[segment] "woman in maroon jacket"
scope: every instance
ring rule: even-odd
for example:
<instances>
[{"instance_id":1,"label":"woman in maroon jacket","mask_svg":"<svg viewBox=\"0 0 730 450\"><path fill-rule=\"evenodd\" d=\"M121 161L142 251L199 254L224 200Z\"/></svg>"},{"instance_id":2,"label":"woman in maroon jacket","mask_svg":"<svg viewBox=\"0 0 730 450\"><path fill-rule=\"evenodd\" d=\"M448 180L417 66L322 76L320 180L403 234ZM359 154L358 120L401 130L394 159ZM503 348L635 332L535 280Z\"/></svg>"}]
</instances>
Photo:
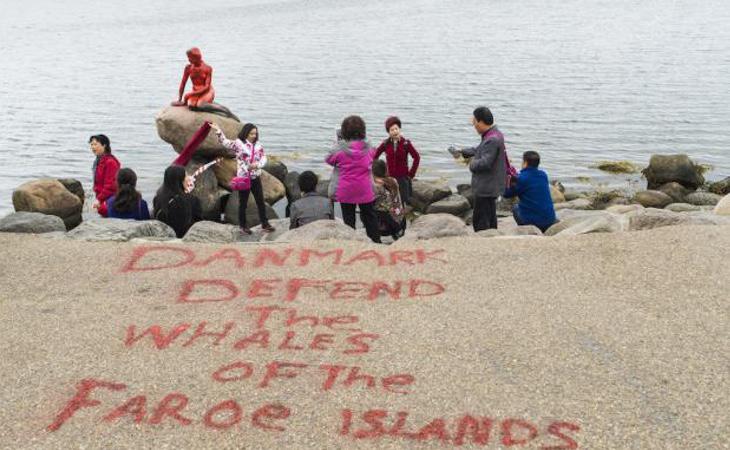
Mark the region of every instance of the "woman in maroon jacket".
<instances>
[{"instance_id":1,"label":"woman in maroon jacket","mask_svg":"<svg viewBox=\"0 0 730 450\"><path fill-rule=\"evenodd\" d=\"M93 208L97 210L101 216L106 217L107 215L106 200L116 193L117 187L116 178L120 167L120 163L115 156L111 154L110 140L106 135L100 134L91 136L89 140L90 148L96 158L92 168L93 178L93 190L95 194L95 199L93 203Z\"/></svg>"},{"instance_id":2,"label":"woman in maroon jacket","mask_svg":"<svg viewBox=\"0 0 730 450\"><path fill-rule=\"evenodd\" d=\"M375 159L378 159L382 153L386 153L386 162L389 176L397 180L402 201L404 205L410 203L410 199L412 192L412 185L411 180L415 177L420 161L420 155L411 142L401 134L401 122L398 117L392 116L387 119L385 123L385 127L389 137L380 144L375 155ZM412 164L410 170L408 166L408 158L409 154L412 160Z\"/></svg>"}]
</instances>

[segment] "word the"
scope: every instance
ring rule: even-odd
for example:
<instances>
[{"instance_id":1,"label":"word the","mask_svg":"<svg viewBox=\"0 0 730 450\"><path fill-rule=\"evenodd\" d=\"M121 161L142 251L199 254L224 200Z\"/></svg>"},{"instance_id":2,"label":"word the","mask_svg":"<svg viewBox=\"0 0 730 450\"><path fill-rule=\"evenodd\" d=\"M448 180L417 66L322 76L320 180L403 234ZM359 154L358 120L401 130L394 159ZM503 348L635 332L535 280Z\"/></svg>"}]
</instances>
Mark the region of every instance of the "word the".
<instances>
[{"instance_id":1,"label":"word the","mask_svg":"<svg viewBox=\"0 0 730 450\"><path fill-rule=\"evenodd\" d=\"M380 385L385 392L404 394L410 393L404 388L414 383L415 377L409 374L396 374L381 378L364 373L360 367L351 367L329 364L322 364L318 366L323 376L323 380L319 387L322 391L328 391L338 386L350 388L354 386L364 387L368 389L377 389ZM300 370L316 369L316 367L309 364L298 362L285 362L275 361L266 365L265 373L257 385L258 388L268 388L272 380L278 378L295 378L301 374ZM255 371L253 362L238 361L221 367L211 375L214 380L221 383L236 382L249 379Z\"/></svg>"},{"instance_id":2,"label":"word the","mask_svg":"<svg viewBox=\"0 0 730 450\"><path fill-rule=\"evenodd\" d=\"M540 432L537 426L526 420L510 418L499 420L488 417L464 415L455 420L436 418L421 426L414 426L408 423L409 412L403 411L395 413L379 409L374 409L359 413L344 408L341 412L340 435L356 439L402 438L419 441L439 441L443 444L458 446L466 444L488 445L492 442L505 447L522 446L531 443L536 444L535 440L540 438ZM581 428L574 423L558 421L550 424L543 436L557 442L539 446L543 450L578 449L578 443L568 434L578 432Z\"/></svg>"},{"instance_id":3,"label":"word the","mask_svg":"<svg viewBox=\"0 0 730 450\"><path fill-rule=\"evenodd\" d=\"M436 296L445 292L445 287L438 283L422 280L390 281L371 281L367 282L355 281L342 281L295 278L286 280L278 278L271 279L255 279L251 281L247 288L239 286L229 279L190 279L183 282L177 301L179 303L204 303L227 302L239 298L246 298L250 299L278 297L285 302L294 302L304 295L314 292L324 292L327 297L333 300L347 300L360 299L370 301L374 301L383 296L393 300L418 298Z\"/></svg>"},{"instance_id":4,"label":"word the","mask_svg":"<svg viewBox=\"0 0 730 450\"><path fill-rule=\"evenodd\" d=\"M170 422L176 425L189 426L195 421L184 412L190 399L186 395L179 393L169 393L148 411L148 399L146 395L139 395L131 397L102 416L102 421L110 423L128 417L138 424L144 423L154 425ZM76 387L76 393L66 404L47 428L48 431L55 432L74 416L76 412L83 408L97 408L102 402L91 397L95 390L123 391L127 389L126 384L89 378L80 381ZM199 421L206 427L216 429L227 429L241 422L244 417L244 410L237 401L230 399L218 403L208 409ZM286 430L281 422L291 415L290 409L280 404L266 404L254 410L250 417L251 426L263 430L280 432Z\"/></svg>"},{"instance_id":5,"label":"word the","mask_svg":"<svg viewBox=\"0 0 730 450\"><path fill-rule=\"evenodd\" d=\"M212 264L231 267L236 269L291 266L302 267L312 264L317 265L345 266L366 265L379 267L386 266L408 266L421 265L433 262L443 266L447 261L441 258L446 251L405 250L387 251L369 250L347 255L343 249L335 249L327 251L320 251L312 249L270 248L263 248L247 253L235 248L223 248L208 256L200 256L192 249L174 246L155 245L136 247L130 257L122 267L121 272L133 272L175 269L187 266L192 267L206 267Z\"/></svg>"}]
</instances>

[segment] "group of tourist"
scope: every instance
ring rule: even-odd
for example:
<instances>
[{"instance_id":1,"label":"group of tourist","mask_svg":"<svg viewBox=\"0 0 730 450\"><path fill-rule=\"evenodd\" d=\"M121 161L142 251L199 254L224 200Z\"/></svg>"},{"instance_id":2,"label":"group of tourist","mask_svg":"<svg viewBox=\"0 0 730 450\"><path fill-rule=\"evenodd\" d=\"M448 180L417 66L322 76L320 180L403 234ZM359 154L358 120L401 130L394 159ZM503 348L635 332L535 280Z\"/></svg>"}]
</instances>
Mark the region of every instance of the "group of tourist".
<instances>
[{"instance_id":1,"label":"group of tourist","mask_svg":"<svg viewBox=\"0 0 730 450\"><path fill-rule=\"evenodd\" d=\"M388 137L375 149L366 139L366 124L361 117L353 115L344 119L339 130L337 143L324 160L334 168L327 197L317 193L318 178L312 171L305 171L297 178L302 198L293 200L288 209L291 229L319 220L334 220L334 203L339 203L344 223L355 229L357 209L368 237L374 242L381 243L381 236L391 236L395 241L404 233L406 226L405 214L412 194L412 181L419 167L420 155L410 140L404 138L399 117L389 117L384 124ZM547 174L539 169L540 155L533 151L524 152L520 174L513 168L506 153L503 135L494 124L493 115L487 107L479 107L473 111L472 124L482 138L478 146L463 149L449 148L452 156L470 158L469 167L473 197L473 229L478 231L497 227L497 198L519 197L519 202L512 210L518 225L534 225L544 231L556 221ZM94 200L93 207L104 217L141 220L157 219L171 226L178 237L182 237L195 222L203 219L199 199L190 193L194 180L181 164L173 164L165 170L163 183L153 201L153 215L136 187L136 174L130 168L120 168L120 161L112 154L110 139L104 135L93 135L89 140L91 150L96 157L93 167ZM230 183L231 189L238 192L238 224L242 234L252 234L246 220L246 211L249 195L253 194L263 232L274 231L266 215L261 172L267 161L257 126L246 123L235 139L228 139L217 124L207 123L200 131L211 129L216 133L219 142L237 161L237 171ZM385 161L379 159L385 153Z\"/></svg>"}]
</instances>

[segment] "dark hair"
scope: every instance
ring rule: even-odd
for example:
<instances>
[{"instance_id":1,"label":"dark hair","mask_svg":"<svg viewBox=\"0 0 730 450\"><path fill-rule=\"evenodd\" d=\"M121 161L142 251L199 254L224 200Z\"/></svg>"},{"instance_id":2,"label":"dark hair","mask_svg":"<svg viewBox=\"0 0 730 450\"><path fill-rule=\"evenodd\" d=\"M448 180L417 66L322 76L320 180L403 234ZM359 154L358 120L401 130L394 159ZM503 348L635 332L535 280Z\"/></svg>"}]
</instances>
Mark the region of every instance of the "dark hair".
<instances>
[{"instance_id":1,"label":"dark hair","mask_svg":"<svg viewBox=\"0 0 730 450\"><path fill-rule=\"evenodd\" d=\"M238 139L245 143L248 136L251 131L255 129L258 131L258 129L254 124L250 123L246 123L238 135ZM257 134L256 138L253 142L254 144L258 141L260 137L258 133Z\"/></svg>"},{"instance_id":2,"label":"dark hair","mask_svg":"<svg viewBox=\"0 0 730 450\"><path fill-rule=\"evenodd\" d=\"M378 159L373 161L372 168L373 175L380 178L384 178L388 176L386 163L382 159Z\"/></svg>"},{"instance_id":3,"label":"dark hair","mask_svg":"<svg viewBox=\"0 0 730 450\"><path fill-rule=\"evenodd\" d=\"M488 107L480 106L473 111L473 115L476 120L490 126L494 124L494 119L492 114Z\"/></svg>"},{"instance_id":4,"label":"dark hair","mask_svg":"<svg viewBox=\"0 0 730 450\"><path fill-rule=\"evenodd\" d=\"M540 162L540 156L537 152L533 151L527 151L523 153L523 161L526 162L527 166L532 168L536 168L539 166Z\"/></svg>"},{"instance_id":5,"label":"dark hair","mask_svg":"<svg viewBox=\"0 0 730 450\"><path fill-rule=\"evenodd\" d=\"M366 126L364 120L359 116L353 115L345 118L341 124L342 136L345 141L364 140L366 137Z\"/></svg>"},{"instance_id":6,"label":"dark hair","mask_svg":"<svg viewBox=\"0 0 730 450\"><path fill-rule=\"evenodd\" d=\"M316 190L318 182L318 178L316 174L311 171L304 171L299 175L298 179L298 183L300 190L304 193L308 193L313 192Z\"/></svg>"},{"instance_id":7,"label":"dark hair","mask_svg":"<svg viewBox=\"0 0 730 450\"><path fill-rule=\"evenodd\" d=\"M165 171L163 185L158 190L154 202L156 209L166 207L171 199L177 195L184 194L184 184L186 173L184 167L177 165L170 165Z\"/></svg>"},{"instance_id":8,"label":"dark hair","mask_svg":"<svg viewBox=\"0 0 730 450\"><path fill-rule=\"evenodd\" d=\"M124 213L132 212L139 207L139 203L141 199L141 195L136 189L137 176L133 170L128 168L121 168L117 174L117 190L113 206L116 211Z\"/></svg>"},{"instance_id":9,"label":"dark hair","mask_svg":"<svg viewBox=\"0 0 730 450\"><path fill-rule=\"evenodd\" d=\"M109 138L105 135L103 134L99 134L97 135L93 135L90 137L88 142L91 143L93 139L103 145L105 149L105 153L111 153L111 147Z\"/></svg>"}]
</instances>

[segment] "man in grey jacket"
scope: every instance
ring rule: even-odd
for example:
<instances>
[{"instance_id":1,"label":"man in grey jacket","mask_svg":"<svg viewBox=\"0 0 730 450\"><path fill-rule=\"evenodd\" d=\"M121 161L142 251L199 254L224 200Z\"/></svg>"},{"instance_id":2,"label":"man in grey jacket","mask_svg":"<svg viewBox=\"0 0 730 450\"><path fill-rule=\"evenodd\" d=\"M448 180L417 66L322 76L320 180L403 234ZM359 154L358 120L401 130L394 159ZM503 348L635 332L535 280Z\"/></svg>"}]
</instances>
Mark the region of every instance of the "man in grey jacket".
<instances>
[{"instance_id":1,"label":"man in grey jacket","mask_svg":"<svg viewBox=\"0 0 730 450\"><path fill-rule=\"evenodd\" d=\"M471 159L469 166L472 176L471 184L474 197L473 222L473 229L477 231L497 227L496 202L498 197L506 190L506 163L504 137L494 124L493 115L487 107L482 106L474 109L472 123L476 131L482 138L478 146L457 151L450 148L451 154L458 154Z\"/></svg>"},{"instance_id":2,"label":"man in grey jacket","mask_svg":"<svg viewBox=\"0 0 730 450\"><path fill-rule=\"evenodd\" d=\"M302 192L302 197L291 205L290 212L290 229L294 229L318 220L334 220L334 215L333 206L329 199L316 193L316 189L318 182L318 177L312 171L306 171L299 175L298 182L300 189Z\"/></svg>"}]
</instances>

